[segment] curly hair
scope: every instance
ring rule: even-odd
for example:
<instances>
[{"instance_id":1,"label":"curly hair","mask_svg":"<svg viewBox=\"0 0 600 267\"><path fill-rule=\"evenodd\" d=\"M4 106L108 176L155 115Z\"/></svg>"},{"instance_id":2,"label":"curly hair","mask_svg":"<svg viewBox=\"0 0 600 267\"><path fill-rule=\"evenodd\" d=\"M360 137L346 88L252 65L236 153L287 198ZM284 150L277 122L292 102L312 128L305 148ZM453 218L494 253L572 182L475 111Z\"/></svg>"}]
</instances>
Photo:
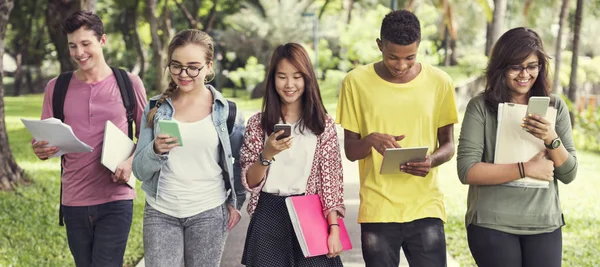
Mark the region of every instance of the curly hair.
<instances>
[{"instance_id":1,"label":"curly hair","mask_svg":"<svg viewBox=\"0 0 600 267\"><path fill-rule=\"evenodd\" d=\"M414 14L406 10L398 10L388 13L383 19L380 32L380 39L383 41L389 41L395 44L404 46L412 44L421 40L421 35L420 22Z\"/></svg>"}]
</instances>

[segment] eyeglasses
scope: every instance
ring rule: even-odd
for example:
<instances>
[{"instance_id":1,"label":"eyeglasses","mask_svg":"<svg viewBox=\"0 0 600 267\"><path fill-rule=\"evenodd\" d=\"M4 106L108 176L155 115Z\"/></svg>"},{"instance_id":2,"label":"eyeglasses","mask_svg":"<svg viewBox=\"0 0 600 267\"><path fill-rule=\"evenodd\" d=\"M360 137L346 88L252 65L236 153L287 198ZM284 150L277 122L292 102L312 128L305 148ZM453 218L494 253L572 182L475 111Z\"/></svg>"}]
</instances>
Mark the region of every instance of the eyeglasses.
<instances>
[{"instance_id":1,"label":"eyeglasses","mask_svg":"<svg viewBox=\"0 0 600 267\"><path fill-rule=\"evenodd\" d=\"M530 65L526 66L516 65L511 65L507 67L507 74L513 77L517 76L524 70L526 70L528 74L534 75L540 72L541 66L539 65Z\"/></svg>"},{"instance_id":2,"label":"eyeglasses","mask_svg":"<svg viewBox=\"0 0 600 267\"><path fill-rule=\"evenodd\" d=\"M193 78L197 77L200 73L204 66L200 67L193 66L189 66L185 67L179 64L174 63L170 63L168 66L170 73L174 75L180 75L184 70L188 76L192 78Z\"/></svg>"}]
</instances>

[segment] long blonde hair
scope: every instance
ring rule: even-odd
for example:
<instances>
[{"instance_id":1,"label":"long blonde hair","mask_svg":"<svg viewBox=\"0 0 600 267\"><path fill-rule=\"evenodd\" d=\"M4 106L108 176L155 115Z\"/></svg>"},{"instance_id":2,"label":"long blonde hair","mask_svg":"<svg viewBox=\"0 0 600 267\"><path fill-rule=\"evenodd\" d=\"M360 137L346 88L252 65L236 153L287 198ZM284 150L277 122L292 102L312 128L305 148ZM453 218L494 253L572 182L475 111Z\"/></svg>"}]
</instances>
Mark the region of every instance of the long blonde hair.
<instances>
[{"instance_id":1,"label":"long blonde hair","mask_svg":"<svg viewBox=\"0 0 600 267\"><path fill-rule=\"evenodd\" d=\"M194 44L203 47L205 51L205 57L208 62L212 62L214 55L214 43L212 38L206 33L197 29L187 29L177 33L171 41L168 48L168 62L171 62L173 51L178 48L190 44ZM157 101L155 106L150 110L147 116L147 127L154 127L154 118L157 110L164 102L168 98L178 89L177 85L172 79L169 83L168 87ZM215 76L214 70L210 69L210 72L205 79L205 83L211 81ZM207 79L209 75L212 78Z\"/></svg>"}]
</instances>

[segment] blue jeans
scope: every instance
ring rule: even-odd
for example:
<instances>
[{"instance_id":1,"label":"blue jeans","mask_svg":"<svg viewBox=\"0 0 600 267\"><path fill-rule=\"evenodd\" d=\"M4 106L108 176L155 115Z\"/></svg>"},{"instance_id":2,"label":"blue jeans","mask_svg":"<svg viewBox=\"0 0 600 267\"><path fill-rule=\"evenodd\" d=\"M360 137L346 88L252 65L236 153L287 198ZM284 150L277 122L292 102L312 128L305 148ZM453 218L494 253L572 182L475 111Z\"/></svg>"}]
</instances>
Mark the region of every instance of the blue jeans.
<instances>
[{"instance_id":1,"label":"blue jeans","mask_svg":"<svg viewBox=\"0 0 600 267\"><path fill-rule=\"evenodd\" d=\"M185 218L178 218L162 213L146 203L144 218L143 233L145 266L150 267L183 266L200 267L215 267L219 266L227 237L229 232L227 228L229 217L229 211L225 203L217 207L202 212L196 215Z\"/></svg>"},{"instance_id":2,"label":"blue jeans","mask_svg":"<svg viewBox=\"0 0 600 267\"><path fill-rule=\"evenodd\" d=\"M97 205L87 206L62 206L68 241L70 249L77 267L121 267L132 220L133 204L133 200L122 200Z\"/></svg>"},{"instance_id":3,"label":"blue jeans","mask_svg":"<svg viewBox=\"0 0 600 267\"><path fill-rule=\"evenodd\" d=\"M437 218L426 218L404 223L361 223L361 238L363 258L367 267L397 267L400 262L400 249L403 249L408 262L411 267L445 267L447 263L446 254L446 248L444 228L443 222Z\"/></svg>"}]
</instances>

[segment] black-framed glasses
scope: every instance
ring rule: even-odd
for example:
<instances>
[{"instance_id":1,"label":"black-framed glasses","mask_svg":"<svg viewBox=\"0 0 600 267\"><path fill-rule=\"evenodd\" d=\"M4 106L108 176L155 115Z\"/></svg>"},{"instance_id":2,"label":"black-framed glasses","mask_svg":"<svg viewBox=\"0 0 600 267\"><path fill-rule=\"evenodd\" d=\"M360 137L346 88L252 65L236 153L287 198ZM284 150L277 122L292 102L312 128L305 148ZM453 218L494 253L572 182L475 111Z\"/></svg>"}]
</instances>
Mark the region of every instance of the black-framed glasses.
<instances>
[{"instance_id":1,"label":"black-framed glasses","mask_svg":"<svg viewBox=\"0 0 600 267\"><path fill-rule=\"evenodd\" d=\"M541 66L537 64L534 65L523 66L519 65L509 65L507 68L507 72L510 76L514 77L519 75L523 70L526 70L528 74L534 75L540 72Z\"/></svg>"},{"instance_id":2,"label":"black-framed glasses","mask_svg":"<svg viewBox=\"0 0 600 267\"><path fill-rule=\"evenodd\" d=\"M168 67L171 74L176 75L180 75L184 70L188 76L192 78L193 78L197 77L200 73L204 66L200 67L193 66L189 66L185 67L179 64L175 63L169 63Z\"/></svg>"}]
</instances>

